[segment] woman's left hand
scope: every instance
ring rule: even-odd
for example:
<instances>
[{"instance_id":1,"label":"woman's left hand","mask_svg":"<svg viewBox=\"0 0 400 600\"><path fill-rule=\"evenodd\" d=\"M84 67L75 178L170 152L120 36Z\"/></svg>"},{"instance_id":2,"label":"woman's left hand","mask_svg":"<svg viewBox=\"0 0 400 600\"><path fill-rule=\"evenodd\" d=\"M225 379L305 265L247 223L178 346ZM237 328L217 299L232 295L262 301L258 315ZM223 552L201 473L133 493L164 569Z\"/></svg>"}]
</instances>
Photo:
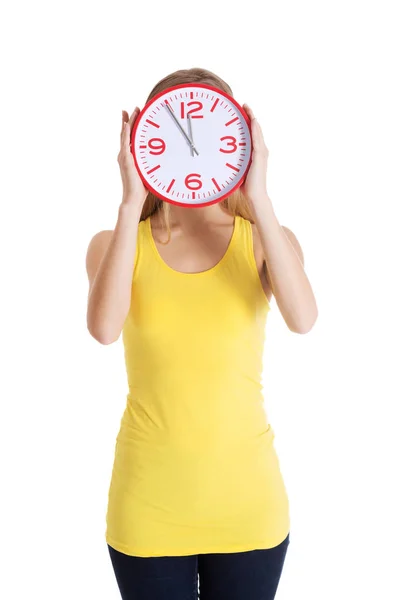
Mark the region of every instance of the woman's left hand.
<instances>
[{"instance_id":1,"label":"woman's left hand","mask_svg":"<svg viewBox=\"0 0 400 600\"><path fill-rule=\"evenodd\" d=\"M252 142L252 160L244 182L242 185L242 191L246 197L253 206L260 206L268 201L266 178L269 152L266 146L261 128L252 110L247 104L243 104L243 108L250 119Z\"/></svg>"}]
</instances>

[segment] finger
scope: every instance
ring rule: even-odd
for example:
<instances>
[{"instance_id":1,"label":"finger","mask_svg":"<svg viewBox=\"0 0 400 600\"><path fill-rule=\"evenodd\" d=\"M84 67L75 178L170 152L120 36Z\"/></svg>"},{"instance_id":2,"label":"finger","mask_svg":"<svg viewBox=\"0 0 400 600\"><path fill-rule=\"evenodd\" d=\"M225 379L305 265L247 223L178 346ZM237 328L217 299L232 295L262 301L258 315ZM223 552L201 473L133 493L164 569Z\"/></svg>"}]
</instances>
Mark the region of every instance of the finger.
<instances>
[{"instance_id":1,"label":"finger","mask_svg":"<svg viewBox=\"0 0 400 600\"><path fill-rule=\"evenodd\" d=\"M123 111L124 114L123 119L121 137L121 147L125 148L125 150L130 150L130 140L132 128L132 124L136 115L137 115L139 109L135 109L131 116L125 111Z\"/></svg>"},{"instance_id":2,"label":"finger","mask_svg":"<svg viewBox=\"0 0 400 600\"><path fill-rule=\"evenodd\" d=\"M264 138L261 127L257 119L254 119L252 123L253 125L252 129L253 147L257 154L268 155L268 150L266 146Z\"/></svg>"},{"instance_id":3,"label":"finger","mask_svg":"<svg viewBox=\"0 0 400 600\"><path fill-rule=\"evenodd\" d=\"M259 136L263 145L265 145L265 142L262 129L260 124L256 118L256 124L259 131Z\"/></svg>"},{"instance_id":4,"label":"finger","mask_svg":"<svg viewBox=\"0 0 400 600\"><path fill-rule=\"evenodd\" d=\"M257 152L262 149L262 139L261 139L259 126L257 121L254 117L254 119L252 119L252 141L253 149L256 153Z\"/></svg>"},{"instance_id":5,"label":"finger","mask_svg":"<svg viewBox=\"0 0 400 600\"><path fill-rule=\"evenodd\" d=\"M253 141L253 147L257 150L266 148L264 139L261 127L252 110L246 102L243 107L250 118L251 122L251 130Z\"/></svg>"},{"instance_id":6,"label":"finger","mask_svg":"<svg viewBox=\"0 0 400 600\"><path fill-rule=\"evenodd\" d=\"M130 147L130 141L132 129L134 123L140 111L139 107L135 107L135 108L130 117L129 117L127 112L126 114L128 118L127 120L127 124L126 128L128 129L127 134L127 138L124 138L124 143L126 148L129 149Z\"/></svg>"},{"instance_id":7,"label":"finger","mask_svg":"<svg viewBox=\"0 0 400 600\"><path fill-rule=\"evenodd\" d=\"M122 147L127 151L131 150L130 149L130 134L131 132L129 120L124 123L124 129L122 139Z\"/></svg>"},{"instance_id":8,"label":"finger","mask_svg":"<svg viewBox=\"0 0 400 600\"><path fill-rule=\"evenodd\" d=\"M243 104L243 108L245 112L247 117L250 119L251 119L249 112L248 106L245 104Z\"/></svg>"},{"instance_id":9,"label":"finger","mask_svg":"<svg viewBox=\"0 0 400 600\"><path fill-rule=\"evenodd\" d=\"M129 121L131 128L135 121L140 111L139 107L135 107L135 108L130 117L129 116Z\"/></svg>"},{"instance_id":10,"label":"finger","mask_svg":"<svg viewBox=\"0 0 400 600\"><path fill-rule=\"evenodd\" d=\"M260 143L259 132L257 126L257 122L254 113L248 104L244 102L243 107L246 113L250 120L251 135L252 141L252 147L254 152L257 152L260 148Z\"/></svg>"},{"instance_id":11,"label":"finger","mask_svg":"<svg viewBox=\"0 0 400 600\"><path fill-rule=\"evenodd\" d=\"M243 107L245 110L250 119L250 120L254 120L255 118L254 112L252 110L249 106L249 105L245 103L244 105L243 103Z\"/></svg>"},{"instance_id":12,"label":"finger","mask_svg":"<svg viewBox=\"0 0 400 600\"><path fill-rule=\"evenodd\" d=\"M260 140L263 145L265 146L265 142L263 133L262 128L258 120L259 119L254 119L253 124L254 128L257 133L256 134Z\"/></svg>"},{"instance_id":13,"label":"finger","mask_svg":"<svg viewBox=\"0 0 400 600\"><path fill-rule=\"evenodd\" d=\"M122 111L122 121L121 125L120 140L122 144L122 140L124 131L124 123L129 119L127 111L123 110Z\"/></svg>"}]
</instances>

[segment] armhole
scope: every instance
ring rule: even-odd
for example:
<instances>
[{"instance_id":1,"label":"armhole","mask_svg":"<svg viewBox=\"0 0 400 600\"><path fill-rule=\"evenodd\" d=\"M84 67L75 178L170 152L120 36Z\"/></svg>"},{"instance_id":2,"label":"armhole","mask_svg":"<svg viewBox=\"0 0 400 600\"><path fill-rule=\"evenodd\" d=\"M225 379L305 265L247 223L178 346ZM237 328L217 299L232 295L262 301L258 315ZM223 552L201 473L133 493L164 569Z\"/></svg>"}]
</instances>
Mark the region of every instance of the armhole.
<instances>
[{"instance_id":1,"label":"armhole","mask_svg":"<svg viewBox=\"0 0 400 600\"><path fill-rule=\"evenodd\" d=\"M254 241L253 236L252 223L247 219L245 219L247 225L248 233L247 237L248 245L248 255L249 261L255 277L257 279L258 285L260 292L266 303L268 310L270 310L271 306L262 284L258 270L256 259L254 253Z\"/></svg>"}]
</instances>

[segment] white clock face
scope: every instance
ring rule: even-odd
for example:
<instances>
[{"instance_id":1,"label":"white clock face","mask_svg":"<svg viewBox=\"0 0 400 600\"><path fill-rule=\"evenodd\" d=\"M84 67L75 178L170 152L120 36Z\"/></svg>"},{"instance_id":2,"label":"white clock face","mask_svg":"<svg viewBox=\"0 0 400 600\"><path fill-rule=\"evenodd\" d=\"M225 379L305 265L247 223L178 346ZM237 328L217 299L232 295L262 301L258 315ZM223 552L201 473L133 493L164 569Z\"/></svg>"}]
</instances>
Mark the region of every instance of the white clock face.
<instances>
[{"instance_id":1,"label":"white clock face","mask_svg":"<svg viewBox=\"0 0 400 600\"><path fill-rule=\"evenodd\" d=\"M159 197L174 204L189 206L202 206L218 202L233 192L242 182L249 166L251 155L251 139L248 118L244 111L233 98L210 86L202 84L186 84L165 90L147 104L137 118L132 132L131 147L136 166L146 187Z\"/></svg>"}]
</instances>

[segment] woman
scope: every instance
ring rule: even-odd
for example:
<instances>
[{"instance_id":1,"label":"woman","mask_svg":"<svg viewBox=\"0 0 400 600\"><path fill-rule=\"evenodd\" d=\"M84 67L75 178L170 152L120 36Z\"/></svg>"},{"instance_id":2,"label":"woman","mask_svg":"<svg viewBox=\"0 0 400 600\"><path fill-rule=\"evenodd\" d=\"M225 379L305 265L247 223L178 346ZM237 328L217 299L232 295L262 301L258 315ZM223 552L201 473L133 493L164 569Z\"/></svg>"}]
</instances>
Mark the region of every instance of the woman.
<instances>
[{"instance_id":1,"label":"woman","mask_svg":"<svg viewBox=\"0 0 400 600\"><path fill-rule=\"evenodd\" d=\"M87 317L89 333L103 345L117 341L122 330L129 391L116 442L114 463L108 498L106 542L123 600L196 600L199 588L202 600L263 600L274 599L288 546L290 526L288 500L273 442L274 434L263 407L261 379L265 321L272 293L291 332L308 333L317 318L316 301L303 268L303 252L294 234L277 222L266 188L267 151L259 125L248 105L243 106L251 121L253 144L252 162L242 188L220 203L191 209L163 202L145 189L136 169L130 149L130 136L139 108L130 116L123 110L120 152L118 158L123 184L123 194L115 230L98 232L88 246L87 269L90 284ZM178 71L162 79L150 93L148 100L167 87L192 82L210 84L231 95L233 90L214 73L198 68Z\"/></svg>"}]
</instances>

